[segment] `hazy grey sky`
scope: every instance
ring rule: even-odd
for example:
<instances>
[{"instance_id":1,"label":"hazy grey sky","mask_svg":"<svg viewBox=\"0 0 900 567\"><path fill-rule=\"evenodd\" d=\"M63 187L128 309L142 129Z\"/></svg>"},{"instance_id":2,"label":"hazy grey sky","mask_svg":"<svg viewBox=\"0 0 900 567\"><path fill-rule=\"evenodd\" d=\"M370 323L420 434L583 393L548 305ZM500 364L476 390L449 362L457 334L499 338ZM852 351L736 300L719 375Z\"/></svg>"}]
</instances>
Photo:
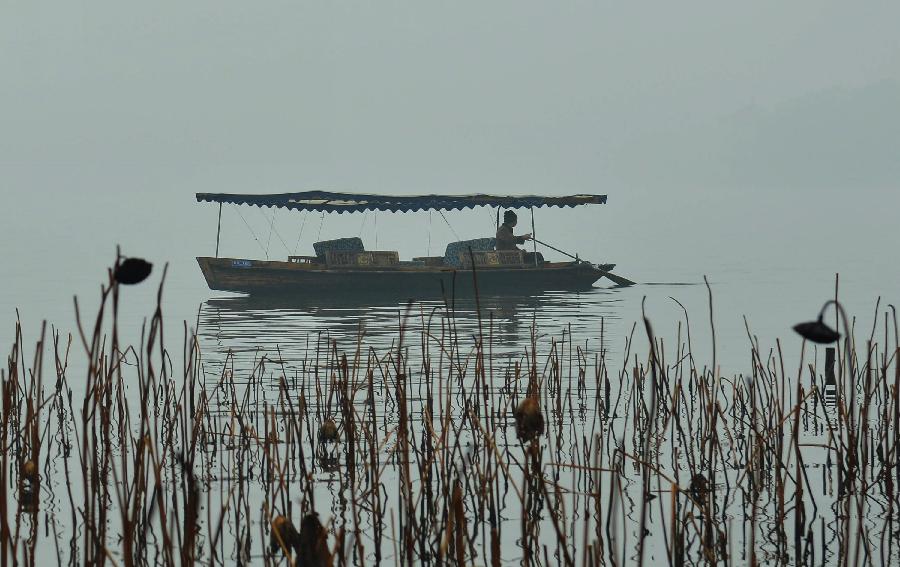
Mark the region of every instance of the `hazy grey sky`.
<instances>
[{"instance_id":1,"label":"hazy grey sky","mask_svg":"<svg viewBox=\"0 0 900 567\"><path fill-rule=\"evenodd\" d=\"M818 146L820 134L839 136L844 123L832 111L853 111L857 93L865 104L898 102L864 99L874 88L896 97L900 72L900 6L895 2L742 2L634 3L460 2L322 2L16 2L2 0L0 55L3 163L17 165L92 164L136 170L183 166L199 171L238 170L231 189L247 188L256 175L273 190L320 186L374 190L419 191L618 188L631 182L670 178L671 150L697 170L715 159L720 143L749 143L742 129L759 117L772 135L792 133L794 113L808 99L821 106L820 126L809 133ZM872 110L874 125L886 119L898 126L896 106ZM677 181L706 180L705 172L677 169Z\"/></svg>"},{"instance_id":2,"label":"hazy grey sky","mask_svg":"<svg viewBox=\"0 0 900 567\"><path fill-rule=\"evenodd\" d=\"M0 236L11 277L25 283L41 277L40 259L52 254L72 273L96 274L118 241L131 252L172 261L185 281L201 282L192 257L212 253L215 209L194 203L195 191L280 192L317 188L380 192L609 193L609 206L574 212L541 212L539 229L547 239L584 254L619 262L625 272L643 280L709 272L723 259L791 263L801 247L823 262L836 254L858 255L862 242L893 242L900 163L900 3L824 1L682 2L395 2L79 1L61 2L0 0L0 167L6 215ZM401 215L395 219L355 216L328 219L322 237L364 231L405 255L421 254L427 246L426 218ZM226 212L225 253L259 256L261 251L235 212ZM490 213L477 211L452 217L463 237L490 231ZM304 218L288 215L275 218L291 248ZM261 233L272 213L253 209L241 213ZM434 250L453 236L441 221L433 219ZM300 247L308 251L318 218L309 220ZM821 230L820 219L845 227L841 233ZM287 250L272 236L272 254L284 256Z\"/></svg>"}]
</instances>

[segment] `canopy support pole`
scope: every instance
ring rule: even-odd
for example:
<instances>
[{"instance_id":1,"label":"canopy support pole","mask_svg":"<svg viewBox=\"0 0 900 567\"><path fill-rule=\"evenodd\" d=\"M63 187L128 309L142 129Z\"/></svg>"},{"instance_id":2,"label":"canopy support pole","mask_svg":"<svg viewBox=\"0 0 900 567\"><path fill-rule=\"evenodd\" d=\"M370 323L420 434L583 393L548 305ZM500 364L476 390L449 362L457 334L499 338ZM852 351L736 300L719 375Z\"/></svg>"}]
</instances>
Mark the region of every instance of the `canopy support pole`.
<instances>
[{"instance_id":1,"label":"canopy support pole","mask_svg":"<svg viewBox=\"0 0 900 567\"><path fill-rule=\"evenodd\" d=\"M219 256L219 247L220 239L221 225L222 207L222 203L219 203L218 219L217 228L216 248L215 257L218 258Z\"/></svg>"},{"instance_id":2,"label":"canopy support pole","mask_svg":"<svg viewBox=\"0 0 900 567\"><path fill-rule=\"evenodd\" d=\"M500 211L501 207L499 206L498 205L496 212L496 222L495 231L499 231L500 219Z\"/></svg>"},{"instance_id":3,"label":"canopy support pole","mask_svg":"<svg viewBox=\"0 0 900 567\"><path fill-rule=\"evenodd\" d=\"M533 254L535 267L538 267L538 263L537 248L536 250L537 243L535 239L535 229L534 210L533 206L530 208L531 212L531 221L533 249Z\"/></svg>"}]
</instances>

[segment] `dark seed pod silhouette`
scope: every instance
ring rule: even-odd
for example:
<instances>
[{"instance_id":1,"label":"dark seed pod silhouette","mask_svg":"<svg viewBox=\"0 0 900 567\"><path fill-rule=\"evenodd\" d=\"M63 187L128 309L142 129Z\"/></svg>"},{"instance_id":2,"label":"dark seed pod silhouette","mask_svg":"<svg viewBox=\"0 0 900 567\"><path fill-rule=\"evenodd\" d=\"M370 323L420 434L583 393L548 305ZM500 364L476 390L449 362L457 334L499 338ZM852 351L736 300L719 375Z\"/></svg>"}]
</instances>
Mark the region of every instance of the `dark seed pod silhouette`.
<instances>
[{"instance_id":1,"label":"dark seed pod silhouette","mask_svg":"<svg viewBox=\"0 0 900 567\"><path fill-rule=\"evenodd\" d=\"M139 283L145 280L150 274L152 270L152 264L141 258L128 258L119 264L115 271L114 276L117 282L121 284L131 285Z\"/></svg>"},{"instance_id":2,"label":"dark seed pod silhouette","mask_svg":"<svg viewBox=\"0 0 900 567\"><path fill-rule=\"evenodd\" d=\"M318 436L319 443L331 443L338 442L340 438L339 432L337 426L332 418L326 418L319 429Z\"/></svg>"},{"instance_id":3,"label":"dark seed pod silhouette","mask_svg":"<svg viewBox=\"0 0 900 567\"><path fill-rule=\"evenodd\" d=\"M520 441L529 441L544 434L544 419L540 407L536 398L530 396L523 399L514 411L514 416L516 424L516 432Z\"/></svg>"},{"instance_id":4,"label":"dark seed pod silhouette","mask_svg":"<svg viewBox=\"0 0 900 567\"><path fill-rule=\"evenodd\" d=\"M327 545L327 533L318 518L318 514L314 512L307 515L302 519L300 529L299 542L296 548L298 565L304 567L333 567L332 557Z\"/></svg>"},{"instance_id":5,"label":"dark seed pod silhouette","mask_svg":"<svg viewBox=\"0 0 900 567\"><path fill-rule=\"evenodd\" d=\"M272 530L270 534L270 552L275 553L281 550L288 555L292 550L296 552L297 546L299 542L299 534L290 520L281 514L272 520Z\"/></svg>"},{"instance_id":6,"label":"dark seed pod silhouette","mask_svg":"<svg viewBox=\"0 0 900 567\"><path fill-rule=\"evenodd\" d=\"M689 488L690 495L697 504L701 505L705 504L708 492L709 492L709 482L702 474L698 473L692 476Z\"/></svg>"},{"instance_id":7,"label":"dark seed pod silhouette","mask_svg":"<svg viewBox=\"0 0 900 567\"><path fill-rule=\"evenodd\" d=\"M804 338L812 342L820 344L830 344L835 342L840 338L840 334L827 325L820 318L815 321L806 322L795 325L793 329Z\"/></svg>"}]
</instances>

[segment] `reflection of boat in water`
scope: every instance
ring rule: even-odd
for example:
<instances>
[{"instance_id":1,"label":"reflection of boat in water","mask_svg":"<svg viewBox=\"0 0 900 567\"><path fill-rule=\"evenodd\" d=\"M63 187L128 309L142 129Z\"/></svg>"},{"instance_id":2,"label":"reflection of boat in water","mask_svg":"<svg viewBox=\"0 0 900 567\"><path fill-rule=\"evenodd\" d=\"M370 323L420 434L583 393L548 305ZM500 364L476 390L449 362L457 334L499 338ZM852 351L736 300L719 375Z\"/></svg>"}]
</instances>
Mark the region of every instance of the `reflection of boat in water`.
<instances>
[{"instance_id":1,"label":"reflection of boat in water","mask_svg":"<svg viewBox=\"0 0 900 567\"><path fill-rule=\"evenodd\" d=\"M336 293L354 294L364 290L418 297L444 294L500 293L509 295L551 290L587 290L603 276L620 283L629 281L612 274L613 264L596 265L574 257L574 261L547 262L536 252L494 249L493 239L479 239L452 243L444 256L415 258L410 261L400 261L396 251L367 251L357 237L316 243L316 256L289 256L287 261L276 261L218 257L218 243L216 257L197 257L198 262L210 289L261 294L283 293L312 295L319 298ZM197 194L198 201L262 206L326 212L450 210L490 206L501 208L531 208L545 206L571 207L606 203L606 195L578 195L563 197L502 197L482 195L462 196L389 196L318 192L266 195Z\"/></svg>"},{"instance_id":2,"label":"reflection of boat in water","mask_svg":"<svg viewBox=\"0 0 900 567\"><path fill-rule=\"evenodd\" d=\"M599 347L601 319L610 323L619 320L620 290L597 289L584 292L555 292L520 296L484 295L451 299L429 299L410 302L385 294L372 293L316 298L301 296L259 295L212 298L202 304L199 316L199 335L204 352L214 351L253 354L264 349L270 358L275 358L274 349L280 349L277 357L299 360L332 341L352 352L361 337L368 347L390 349L398 343L401 325L404 330L403 344L417 348L419 333L425 330L437 340L451 332L467 345L481 332L496 348L495 352L518 352L531 341L532 328L536 328L541 337L559 339L571 332L568 339L582 344L589 340Z\"/></svg>"},{"instance_id":3,"label":"reflection of boat in water","mask_svg":"<svg viewBox=\"0 0 900 567\"><path fill-rule=\"evenodd\" d=\"M507 295L480 293L477 297L469 295L458 296L435 294L424 294L414 299L389 291L379 291L367 290L345 295L333 294L321 297L293 294L236 295L209 298L205 304L232 311L277 310L303 312L309 314L332 312L336 314L369 311L373 309L389 309L402 312L411 307L417 312L421 310L441 309L462 316L475 315L475 309L479 304L484 314L496 310L514 312L523 309L566 304L572 302L579 303L583 300L594 297L616 297L607 290L593 288L585 291L565 292L547 292L531 294Z\"/></svg>"}]
</instances>

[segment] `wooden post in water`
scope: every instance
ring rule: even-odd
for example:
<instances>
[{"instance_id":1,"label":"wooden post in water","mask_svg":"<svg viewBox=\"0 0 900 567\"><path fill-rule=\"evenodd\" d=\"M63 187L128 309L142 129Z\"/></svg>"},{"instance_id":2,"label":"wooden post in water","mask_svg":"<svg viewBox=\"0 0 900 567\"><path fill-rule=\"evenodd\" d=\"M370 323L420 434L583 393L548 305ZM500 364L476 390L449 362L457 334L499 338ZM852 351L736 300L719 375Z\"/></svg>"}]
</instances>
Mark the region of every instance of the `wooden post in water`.
<instances>
[{"instance_id":1,"label":"wooden post in water","mask_svg":"<svg viewBox=\"0 0 900 567\"><path fill-rule=\"evenodd\" d=\"M219 254L219 245L220 239L221 223L222 207L222 203L219 203L218 220L217 229L216 248L215 257L218 258Z\"/></svg>"},{"instance_id":2,"label":"wooden post in water","mask_svg":"<svg viewBox=\"0 0 900 567\"><path fill-rule=\"evenodd\" d=\"M825 374L824 397L826 402L831 403L836 403L837 393L836 380L834 371L835 359L835 347L826 347Z\"/></svg>"}]
</instances>

